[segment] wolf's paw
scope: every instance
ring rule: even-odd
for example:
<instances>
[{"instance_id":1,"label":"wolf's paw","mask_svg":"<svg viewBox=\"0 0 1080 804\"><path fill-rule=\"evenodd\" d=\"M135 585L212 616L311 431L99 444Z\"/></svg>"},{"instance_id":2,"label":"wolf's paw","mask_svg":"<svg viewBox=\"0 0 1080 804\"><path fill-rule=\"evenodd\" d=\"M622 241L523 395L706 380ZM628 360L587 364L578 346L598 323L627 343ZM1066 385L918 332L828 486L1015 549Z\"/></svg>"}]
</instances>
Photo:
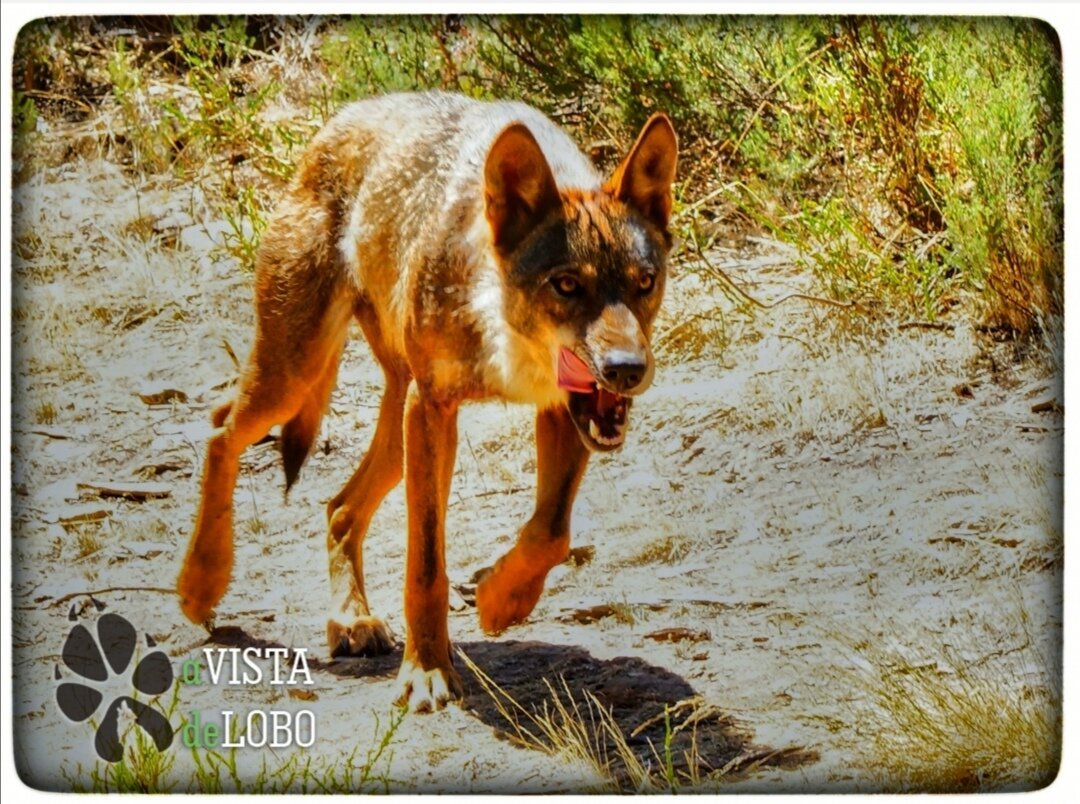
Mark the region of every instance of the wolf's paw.
<instances>
[{"instance_id":1,"label":"wolf's paw","mask_svg":"<svg viewBox=\"0 0 1080 804\"><path fill-rule=\"evenodd\" d=\"M481 627L486 633L496 634L513 625L523 622L533 610L543 590L544 576L523 577L505 569L506 565L500 563L481 580L476 589L476 605Z\"/></svg>"},{"instance_id":2,"label":"wolf's paw","mask_svg":"<svg viewBox=\"0 0 1080 804\"><path fill-rule=\"evenodd\" d=\"M445 667L437 667L427 670L423 669L416 661L406 658L402 663L397 680L399 695L395 702L398 706L404 706L412 713L426 713L441 709L451 700L461 700L463 696L463 688L460 676L449 664Z\"/></svg>"},{"instance_id":3,"label":"wolf's paw","mask_svg":"<svg viewBox=\"0 0 1080 804\"><path fill-rule=\"evenodd\" d=\"M220 598L203 581L201 574L186 564L177 583L177 590L180 597L180 607L183 613L193 624L204 624L209 620L214 607Z\"/></svg>"},{"instance_id":4,"label":"wolf's paw","mask_svg":"<svg viewBox=\"0 0 1080 804\"><path fill-rule=\"evenodd\" d=\"M204 624L211 615L212 610L223 597L229 583L233 561L231 532L227 516L213 528L197 532L184 562L177 584L181 610L189 620L197 624Z\"/></svg>"},{"instance_id":5,"label":"wolf's paw","mask_svg":"<svg viewBox=\"0 0 1080 804\"><path fill-rule=\"evenodd\" d=\"M368 615L357 618L351 626L344 625L332 618L327 621L327 637L331 657L365 656L369 657L387 654L395 649L397 642L393 633L383 621L376 617Z\"/></svg>"}]
</instances>

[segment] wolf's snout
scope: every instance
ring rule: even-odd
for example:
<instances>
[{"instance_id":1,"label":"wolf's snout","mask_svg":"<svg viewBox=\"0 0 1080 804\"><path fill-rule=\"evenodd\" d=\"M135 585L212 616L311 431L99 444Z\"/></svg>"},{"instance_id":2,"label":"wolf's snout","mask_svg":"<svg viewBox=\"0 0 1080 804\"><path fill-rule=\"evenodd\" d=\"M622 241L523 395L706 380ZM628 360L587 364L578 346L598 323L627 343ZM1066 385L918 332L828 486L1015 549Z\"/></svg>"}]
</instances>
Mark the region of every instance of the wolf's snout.
<instances>
[{"instance_id":1,"label":"wolf's snout","mask_svg":"<svg viewBox=\"0 0 1080 804\"><path fill-rule=\"evenodd\" d=\"M601 373L603 379L608 386L616 392L626 394L638 389L642 384L648 373L648 366L643 357L624 353L609 356L605 361Z\"/></svg>"}]
</instances>

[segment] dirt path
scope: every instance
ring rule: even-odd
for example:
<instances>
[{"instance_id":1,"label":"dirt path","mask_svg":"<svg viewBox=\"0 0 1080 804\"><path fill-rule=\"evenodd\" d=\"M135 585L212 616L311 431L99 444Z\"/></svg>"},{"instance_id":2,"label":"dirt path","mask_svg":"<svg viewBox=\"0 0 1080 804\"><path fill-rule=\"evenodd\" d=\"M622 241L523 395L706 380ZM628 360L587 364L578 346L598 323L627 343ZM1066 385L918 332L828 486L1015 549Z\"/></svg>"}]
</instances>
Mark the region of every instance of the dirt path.
<instances>
[{"instance_id":1,"label":"dirt path","mask_svg":"<svg viewBox=\"0 0 1080 804\"><path fill-rule=\"evenodd\" d=\"M589 694L611 715L639 762L662 766L664 719L633 733L670 704L697 697L696 724L675 735L673 772L725 775L702 784L773 790L875 788L873 743L862 676L878 652L932 665L945 649L1036 687L1050 683L1032 654L1056 665L1060 643L1062 417L1056 410L1032 413L1033 404L1063 397L1060 379L1042 359L1016 363L986 357L971 330L887 329L797 301L757 316L734 307L712 282L684 268L671 281L657 336L659 363L655 384L637 406L625 449L593 460L573 515L574 543L592 558L556 569L530 621L495 640L484 637L468 604L456 596L450 631L461 649L507 694L528 709L556 704L545 680L590 723ZM144 590L173 587L193 519L209 411L236 372L222 341L243 358L251 341L250 280L214 247L221 235L194 194L183 199L145 185L136 192L116 168L94 160L40 173L16 190L14 282L14 644L16 757L37 783L62 790L89 778L96 759L90 725L70 723L55 707L55 671L73 616L90 623L99 612L85 591L134 586L95 599L151 636L176 665L200 655L208 634L183 619L171 594ZM393 678L399 658L328 662L322 640L327 603L324 504L349 476L372 434L381 376L360 339L352 340L317 450L285 504L277 447L269 442L247 452L236 498L237 564L210 646L277 645L307 649L315 685L300 699L270 685L180 687L175 717L265 708L314 711L318 740L306 753L319 767L355 753L361 761L392 718ZM368 786L404 791L557 791L603 785L589 763L516 745L494 699L473 676L466 706L401 721ZM486 404L464 411L447 531L450 580L459 585L505 550L532 505L532 411ZM371 606L402 634L403 494L399 487L381 507L366 545ZM715 251L710 258L762 299L809 286L790 254L762 242L740 252ZM168 484L170 496L140 501L96 497L77 483L147 481ZM250 749L236 752L243 779L288 762L288 752ZM623 785L633 784L633 764L617 759L617 740L598 738ZM186 790L195 771L190 751L175 750L174 785ZM678 727L691 709L684 706L669 721Z\"/></svg>"}]
</instances>

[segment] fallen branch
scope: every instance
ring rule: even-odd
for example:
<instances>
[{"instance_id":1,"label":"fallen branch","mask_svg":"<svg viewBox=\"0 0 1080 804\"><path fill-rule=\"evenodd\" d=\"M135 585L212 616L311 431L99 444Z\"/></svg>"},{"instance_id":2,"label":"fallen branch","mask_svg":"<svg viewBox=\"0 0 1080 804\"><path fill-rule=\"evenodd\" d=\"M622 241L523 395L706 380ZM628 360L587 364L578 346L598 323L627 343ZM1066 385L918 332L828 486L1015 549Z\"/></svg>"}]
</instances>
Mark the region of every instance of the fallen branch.
<instances>
[{"instance_id":1,"label":"fallen branch","mask_svg":"<svg viewBox=\"0 0 1080 804\"><path fill-rule=\"evenodd\" d=\"M793 299L798 299L830 306L841 309L856 310L868 315L870 311L857 301L846 302L800 293L791 293L771 302L763 302L751 296L730 278L723 270L716 266L709 260L704 251L700 248L695 230L691 229L695 253L713 276L721 281L741 299L761 309L769 310Z\"/></svg>"},{"instance_id":2,"label":"fallen branch","mask_svg":"<svg viewBox=\"0 0 1080 804\"><path fill-rule=\"evenodd\" d=\"M171 494L171 488L168 484L156 483L129 483L125 482L105 483L80 482L76 484L78 490L92 492L104 497L119 497L138 500L167 497Z\"/></svg>"},{"instance_id":3,"label":"fallen branch","mask_svg":"<svg viewBox=\"0 0 1080 804\"><path fill-rule=\"evenodd\" d=\"M1031 406L1032 413L1064 413L1064 408L1055 397L1051 399L1039 402Z\"/></svg>"},{"instance_id":4,"label":"fallen branch","mask_svg":"<svg viewBox=\"0 0 1080 804\"><path fill-rule=\"evenodd\" d=\"M45 426L40 426L24 431L25 433L40 435L48 438L62 440L69 440L78 437L70 432L57 428Z\"/></svg>"},{"instance_id":5,"label":"fallen branch","mask_svg":"<svg viewBox=\"0 0 1080 804\"><path fill-rule=\"evenodd\" d=\"M150 592L174 595L179 593L174 588L131 586L116 586L90 591L69 593L53 600L48 607L57 607L74 599L81 596L86 596L91 598L115 592Z\"/></svg>"},{"instance_id":6,"label":"fallen branch","mask_svg":"<svg viewBox=\"0 0 1080 804\"><path fill-rule=\"evenodd\" d=\"M898 324L898 329L903 330L915 328L942 331L951 331L955 330L955 325L947 322L917 321L909 321Z\"/></svg>"},{"instance_id":7,"label":"fallen branch","mask_svg":"<svg viewBox=\"0 0 1080 804\"><path fill-rule=\"evenodd\" d=\"M706 630L695 630L684 627L672 627L662 629L645 634L644 638L659 642L679 642L683 641L698 642L707 641L711 639L711 634Z\"/></svg>"}]
</instances>

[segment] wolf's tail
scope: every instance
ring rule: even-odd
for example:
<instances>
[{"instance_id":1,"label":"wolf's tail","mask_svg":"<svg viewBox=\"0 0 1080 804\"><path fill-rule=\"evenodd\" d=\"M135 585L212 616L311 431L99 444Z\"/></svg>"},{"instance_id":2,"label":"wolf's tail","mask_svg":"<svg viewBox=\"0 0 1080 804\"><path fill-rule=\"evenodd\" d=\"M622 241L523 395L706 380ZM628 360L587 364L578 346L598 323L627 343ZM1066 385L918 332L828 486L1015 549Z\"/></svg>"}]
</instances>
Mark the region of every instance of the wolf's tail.
<instances>
[{"instance_id":1,"label":"wolf's tail","mask_svg":"<svg viewBox=\"0 0 1080 804\"><path fill-rule=\"evenodd\" d=\"M285 494L287 495L298 476L311 451L320 429L320 424L327 407L328 397L320 394L318 399L309 398L297 413L283 425L281 433L281 450L285 475Z\"/></svg>"}]
</instances>

